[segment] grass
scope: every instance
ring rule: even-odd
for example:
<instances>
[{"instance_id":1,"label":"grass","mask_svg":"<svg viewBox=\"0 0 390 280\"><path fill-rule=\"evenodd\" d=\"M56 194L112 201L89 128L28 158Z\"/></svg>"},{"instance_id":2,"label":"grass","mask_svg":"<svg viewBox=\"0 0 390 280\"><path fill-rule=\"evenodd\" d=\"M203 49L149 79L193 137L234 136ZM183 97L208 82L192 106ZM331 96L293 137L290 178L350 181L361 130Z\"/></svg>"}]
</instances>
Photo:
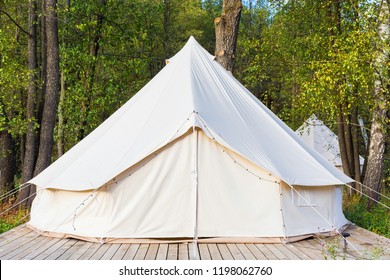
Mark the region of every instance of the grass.
<instances>
[{"instance_id":1,"label":"grass","mask_svg":"<svg viewBox=\"0 0 390 280\"><path fill-rule=\"evenodd\" d=\"M9 230L21 224L26 222L26 221L29 216L29 211L25 209L20 209L16 208L9 210L12 206L14 201L11 198L9 201L0 205L0 234Z\"/></svg>"},{"instance_id":2,"label":"grass","mask_svg":"<svg viewBox=\"0 0 390 280\"><path fill-rule=\"evenodd\" d=\"M390 210L378 204L369 211L366 210L367 200L365 197L361 198L358 196L349 197L345 196L344 205L344 213L347 219L358 226L369 230L377 234L390 238ZM390 203L385 201L380 201L383 203L388 205ZM388 194L385 195L389 196Z\"/></svg>"}]
</instances>

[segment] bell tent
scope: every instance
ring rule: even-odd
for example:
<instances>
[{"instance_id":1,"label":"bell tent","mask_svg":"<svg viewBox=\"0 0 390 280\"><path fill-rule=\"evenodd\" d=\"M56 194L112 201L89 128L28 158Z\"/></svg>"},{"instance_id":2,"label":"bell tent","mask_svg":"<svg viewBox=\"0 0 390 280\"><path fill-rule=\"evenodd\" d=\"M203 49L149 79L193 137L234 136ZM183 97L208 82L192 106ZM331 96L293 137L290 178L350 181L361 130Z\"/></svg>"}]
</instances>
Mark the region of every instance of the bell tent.
<instances>
[{"instance_id":1,"label":"bell tent","mask_svg":"<svg viewBox=\"0 0 390 280\"><path fill-rule=\"evenodd\" d=\"M341 171L343 170L340 151L338 139L337 135L328 127L324 123L324 122L318 119L314 114L304 122L296 131L297 135L308 145L315 150L329 162ZM360 156L359 158L361 169L364 163L364 158Z\"/></svg>"},{"instance_id":2,"label":"bell tent","mask_svg":"<svg viewBox=\"0 0 390 280\"><path fill-rule=\"evenodd\" d=\"M37 186L37 194L32 206L29 226L46 235L107 242L141 242L152 239L165 240L196 239L200 242L213 238L213 242L220 240L240 240L286 242L303 238L310 235L337 231L348 223L342 212L342 185L352 180L340 172L314 151L303 143L295 133L258 100L191 37L187 43L147 85L103 123L45 170L28 182Z\"/></svg>"}]
</instances>

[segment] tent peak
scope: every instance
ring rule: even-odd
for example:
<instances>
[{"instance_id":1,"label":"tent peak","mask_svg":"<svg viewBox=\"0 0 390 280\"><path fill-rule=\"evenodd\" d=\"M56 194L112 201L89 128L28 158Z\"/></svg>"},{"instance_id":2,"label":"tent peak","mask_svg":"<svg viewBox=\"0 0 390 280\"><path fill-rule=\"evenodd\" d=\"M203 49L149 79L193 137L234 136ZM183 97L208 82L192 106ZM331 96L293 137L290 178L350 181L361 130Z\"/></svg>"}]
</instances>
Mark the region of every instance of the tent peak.
<instances>
[{"instance_id":1,"label":"tent peak","mask_svg":"<svg viewBox=\"0 0 390 280\"><path fill-rule=\"evenodd\" d=\"M199 45L199 44L196 39L192 36L191 35L187 42L187 44L192 45L197 44L195 45Z\"/></svg>"}]
</instances>

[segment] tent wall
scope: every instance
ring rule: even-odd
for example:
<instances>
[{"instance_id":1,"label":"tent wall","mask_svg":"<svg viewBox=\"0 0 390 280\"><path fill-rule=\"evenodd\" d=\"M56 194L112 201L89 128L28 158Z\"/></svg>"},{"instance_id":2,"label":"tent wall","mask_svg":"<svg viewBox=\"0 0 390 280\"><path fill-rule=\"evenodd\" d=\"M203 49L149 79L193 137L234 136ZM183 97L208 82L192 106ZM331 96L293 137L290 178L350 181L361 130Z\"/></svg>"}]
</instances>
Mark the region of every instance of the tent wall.
<instances>
[{"instance_id":1,"label":"tent wall","mask_svg":"<svg viewBox=\"0 0 390 280\"><path fill-rule=\"evenodd\" d=\"M34 202L30 225L43 231L56 232L88 237L141 238L158 238L193 237L196 233L200 237L256 237L283 236L282 218L280 212L280 201L279 184L274 182L278 179L271 176L239 155L225 151L216 143L199 131L196 145L195 133L191 131L178 140L117 177L115 183L110 183L96 191L92 198L89 191L75 192L62 190L44 189L40 190L37 198ZM197 148L198 181L198 198L194 183L195 159L193 150ZM241 164L266 180L261 180L238 164ZM195 224L198 214L198 225Z\"/></svg>"},{"instance_id":2,"label":"tent wall","mask_svg":"<svg viewBox=\"0 0 390 280\"><path fill-rule=\"evenodd\" d=\"M33 205L30 225L42 231L91 238L189 238L198 237L243 238L274 237L281 238L335 230L347 223L341 208L341 189L333 186L325 187L297 187L298 191L314 204L314 208L336 228L330 226L287 185L241 156L223 147L208 137L200 130L195 131L191 129L186 134L127 170L105 185L95 191L73 191L49 189L40 189Z\"/></svg>"},{"instance_id":3,"label":"tent wall","mask_svg":"<svg viewBox=\"0 0 390 280\"><path fill-rule=\"evenodd\" d=\"M304 187L294 186L294 189L290 186L284 183L282 185L282 194L283 198L282 202L283 208L283 215L285 223L287 236L296 236L309 233L313 233L313 234L330 232L340 228L348 223L342 211L342 191L341 187L335 186L324 186Z\"/></svg>"},{"instance_id":4,"label":"tent wall","mask_svg":"<svg viewBox=\"0 0 390 280\"><path fill-rule=\"evenodd\" d=\"M74 219L75 230L72 225L75 210L88 195L88 192L73 192L61 190L44 189L39 194L33 205L30 224L40 230L60 232L68 234L90 237L140 238L145 237L180 237L193 236L194 227L195 199L195 191L192 187L191 173L192 169L192 163L191 158L193 146L191 137L186 137L173 143L153 157L147 160L142 164L129 169L119 177L116 183L112 183L97 190L96 195L79 208ZM56 215L61 213L67 213L68 219Z\"/></svg>"},{"instance_id":5,"label":"tent wall","mask_svg":"<svg viewBox=\"0 0 390 280\"><path fill-rule=\"evenodd\" d=\"M244 158L230 151L226 150L200 132L199 144L199 236L206 237L283 237L284 235L282 218L280 208L280 197L278 179L270 175Z\"/></svg>"}]
</instances>

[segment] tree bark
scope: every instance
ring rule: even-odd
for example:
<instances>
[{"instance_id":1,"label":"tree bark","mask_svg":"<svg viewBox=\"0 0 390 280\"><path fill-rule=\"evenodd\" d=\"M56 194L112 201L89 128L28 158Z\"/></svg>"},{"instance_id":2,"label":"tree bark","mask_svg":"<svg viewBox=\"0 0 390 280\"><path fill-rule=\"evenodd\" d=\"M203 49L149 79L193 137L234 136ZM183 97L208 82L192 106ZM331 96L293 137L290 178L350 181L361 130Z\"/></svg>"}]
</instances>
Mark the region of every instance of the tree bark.
<instances>
[{"instance_id":1,"label":"tree bark","mask_svg":"<svg viewBox=\"0 0 390 280\"><path fill-rule=\"evenodd\" d=\"M354 164L353 162L354 168L354 177L355 181L360 182L361 182L361 174L360 159L358 130L357 123L358 125L358 111L357 107L353 110L351 118L351 123L355 125L351 125L352 133L352 140L353 152ZM360 184L356 185L357 189L361 191L361 186Z\"/></svg>"},{"instance_id":2,"label":"tree bark","mask_svg":"<svg viewBox=\"0 0 390 280\"><path fill-rule=\"evenodd\" d=\"M389 2L385 0L382 0L380 5L378 34L380 38L380 44L378 47L379 52L375 63L377 68L376 80L374 84L374 96L375 104L372 112L372 116L370 140L367 163L367 168L364 180L364 185L376 191L374 192L368 191L368 195L379 201L380 196L376 193L381 191L382 180L384 169L385 145L387 129L386 128L388 120L387 111L387 106L389 94L389 70L388 72L389 55L386 49L386 44L388 44L390 28L389 9ZM369 199L367 206L368 210L377 203Z\"/></svg>"},{"instance_id":3,"label":"tree bark","mask_svg":"<svg viewBox=\"0 0 390 280\"><path fill-rule=\"evenodd\" d=\"M13 140L10 134L5 130L0 131L0 194L3 194L13 189L14 185L14 176L16 172L16 160Z\"/></svg>"},{"instance_id":4,"label":"tree bark","mask_svg":"<svg viewBox=\"0 0 390 280\"><path fill-rule=\"evenodd\" d=\"M58 115L57 136L57 154L58 158L62 156L64 153L64 142L63 144L64 136L64 122L63 109L63 105L65 98L66 89L65 80L65 73L64 69L61 69L61 73L60 82L61 80L60 89L60 95L58 107ZM64 24L66 30L68 23L68 19L66 15L65 14ZM66 0L66 9L67 11L70 7L70 0ZM63 43L64 47L66 47L66 42L64 39L62 43Z\"/></svg>"},{"instance_id":5,"label":"tree bark","mask_svg":"<svg viewBox=\"0 0 390 280\"><path fill-rule=\"evenodd\" d=\"M222 15L214 20L215 27L216 41L216 46L215 51L216 61L220 63L224 68L232 73L234 72L236 45L238 34L239 21L241 16L242 4L241 0L223 0L222 9Z\"/></svg>"},{"instance_id":6,"label":"tree bark","mask_svg":"<svg viewBox=\"0 0 390 280\"><path fill-rule=\"evenodd\" d=\"M58 32L58 28L56 10L57 0L46 0L45 11L46 9L46 29L47 51L47 65L46 88L45 98L42 117L39 146L38 156L34 172L34 176L39 174L42 171L50 164L54 141L53 136L56 117L56 113L58 101L59 79L59 53Z\"/></svg>"},{"instance_id":7,"label":"tree bark","mask_svg":"<svg viewBox=\"0 0 390 280\"><path fill-rule=\"evenodd\" d=\"M352 175L351 171L349 167L350 166L348 160L346 143L345 138L345 126L343 125L344 119L342 110L340 107L338 115L337 113L338 134L339 145L340 151L340 155L342 163L343 170L344 172L347 176L352 177Z\"/></svg>"}]
</instances>

